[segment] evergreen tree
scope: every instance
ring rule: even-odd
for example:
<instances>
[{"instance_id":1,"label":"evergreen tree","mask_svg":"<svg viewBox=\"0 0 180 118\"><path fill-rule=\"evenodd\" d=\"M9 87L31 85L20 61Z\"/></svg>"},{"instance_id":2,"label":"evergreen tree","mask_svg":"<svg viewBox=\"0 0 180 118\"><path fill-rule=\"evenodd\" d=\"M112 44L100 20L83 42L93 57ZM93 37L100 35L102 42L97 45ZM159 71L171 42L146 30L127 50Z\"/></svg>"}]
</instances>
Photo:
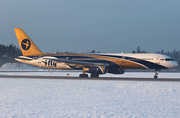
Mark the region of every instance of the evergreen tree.
<instances>
[{"instance_id":1,"label":"evergreen tree","mask_svg":"<svg viewBox=\"0 0 180 118\"><path fill-rule=\"evenodd\" d=\"M138 53L142 52L140 51L140 47L138 45L137 49L137 53Z\"/></svg>"},{"instance_id":2,"label":"evergreen tree","mask_svg":"<svg viewBox=\"0 0 180 118\"><path fill-rule=\"evenodd\" d=\"M4 55L6 55L10 57L13 57L22 55L21 50L12 44L11 44L8 46L6 46L2 44L0 44L0 68L3 64L7 63L11 63L18 62L16 61L12 58L5 58Z\"/></svg>"},{"instance_id":3,"label":"evergreen tree","mask_svg":"<svg viewBox=\"0 0 180 118\"><path fill-rule=\"evenodd\" d=\"M164 50L162 48L161 53L162 54L164 54Z\"/></svg>"}]
</instances>

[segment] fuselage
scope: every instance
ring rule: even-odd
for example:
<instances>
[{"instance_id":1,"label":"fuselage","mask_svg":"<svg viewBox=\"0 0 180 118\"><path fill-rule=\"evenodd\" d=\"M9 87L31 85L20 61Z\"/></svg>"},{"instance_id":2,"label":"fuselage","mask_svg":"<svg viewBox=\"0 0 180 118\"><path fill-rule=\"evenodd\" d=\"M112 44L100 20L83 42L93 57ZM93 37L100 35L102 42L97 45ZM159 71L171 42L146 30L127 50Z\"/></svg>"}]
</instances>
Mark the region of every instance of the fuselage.
<instances>
[{"instance_id":1,"label":"fuselage","mask_svg":"<svg viewBox=\"0 0 180 118\"><path fill-rule=\"evenodd\" d=\"M18 57L16 60L21 62L26 63L31 65L45 68L60 69L83 69L81 68L76 67L77 64L63 63L65 62L60 63L52 60L48 60L47 58L57 59L64 60L78 61L87 62L104 63L108 64L108 69L114 69L118 68L125 69L159 69L157 70L164 69L173 68L179 65L168 56L160 54L156 54L146 53L142 54L142 53L137 54L135 53L130 54L126 53L113 54L107 53L94 53L92 54L47 54L43 55L25 56L21 56L20 60ZM27 60L25 59L31 59L31 61Z\"/></svg>"}]
</instances>

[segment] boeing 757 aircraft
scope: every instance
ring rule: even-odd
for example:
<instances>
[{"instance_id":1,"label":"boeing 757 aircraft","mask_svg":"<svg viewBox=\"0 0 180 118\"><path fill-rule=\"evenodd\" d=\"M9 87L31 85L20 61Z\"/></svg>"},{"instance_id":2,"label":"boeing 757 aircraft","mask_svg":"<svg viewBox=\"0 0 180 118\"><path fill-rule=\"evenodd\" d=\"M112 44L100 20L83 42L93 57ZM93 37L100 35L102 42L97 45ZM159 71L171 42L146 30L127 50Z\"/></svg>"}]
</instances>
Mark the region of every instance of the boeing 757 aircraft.
<instances>
[{"instance_id":1,"label":"boeing 757 aircraft","mask_svg":"<svg viewBox=\"0 0 180 118\"><path fill-rule=\"evenodd\" d=\"M104 74L108 73L117 74L123 74L125 71L125 69L155 69L155 73L154 78L158 78L158 71L162 69L167 69L177 67L178 65L173 59L168 56L160 54L153 54L149 53L145 54L130 54L132 53L127 54L123 53L115 54L104 53L82 54L46 54L40 51L36 45L33 42L26 34L21 28L14 28L23 56L19 56L14 59L17 60L17 61L35 66L46 68L57 69L69 69L82 70L82 74L79 75L79 77L89 77L87 76L89 75L85 73L91 73L91 77L99 77L99 74Z\"/></svg>"}]
</instances>

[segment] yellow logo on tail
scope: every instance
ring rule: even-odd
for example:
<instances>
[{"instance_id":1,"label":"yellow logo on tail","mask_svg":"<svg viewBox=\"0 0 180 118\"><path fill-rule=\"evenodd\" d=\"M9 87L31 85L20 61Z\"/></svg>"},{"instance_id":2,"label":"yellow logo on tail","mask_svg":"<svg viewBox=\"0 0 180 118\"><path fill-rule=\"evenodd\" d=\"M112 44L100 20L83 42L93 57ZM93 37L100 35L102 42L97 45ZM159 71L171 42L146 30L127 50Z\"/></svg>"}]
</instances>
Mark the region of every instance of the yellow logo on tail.
<instances>
[{"instance_id":1,"label":"yellow logo on tail","mask_svg":"<svg viewBox=\"0 0 180 118\"><path fill-rule=\"evenodd\" d=\"M20 47L23 55L24 56L39 55L45 54L41 52L38 48L33 42L26 34L21 28L14 28L16 34L19 44Z\"/></svg>"}]
</instances>

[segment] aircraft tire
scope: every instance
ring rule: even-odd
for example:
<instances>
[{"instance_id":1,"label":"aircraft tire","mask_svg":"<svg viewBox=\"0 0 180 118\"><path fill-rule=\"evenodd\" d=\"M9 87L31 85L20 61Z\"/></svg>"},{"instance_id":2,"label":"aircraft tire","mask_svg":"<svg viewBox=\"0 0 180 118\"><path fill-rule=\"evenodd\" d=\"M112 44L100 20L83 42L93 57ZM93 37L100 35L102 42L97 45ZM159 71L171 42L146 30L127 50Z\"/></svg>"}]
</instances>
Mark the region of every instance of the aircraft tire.
<instances>
[{"instance_id":1,"label":"aircraft tire","mask_svg":"<svg viewBox=\"0 0 180 118\"><path fill-rule=\"evenodd\" d=\"M80 74L79 77L88 77L88 74Z\"/></svg>"},{"instance_id":2,"label":"aircraft tire","mask_svg":"<svg viewBox=\"0 0 180 118\"><path fill-rule=\"evenodd\" d=\"M155 74L154 79L157 79L159 77L156 75Z\"/></svg>"},{"instance_id":3,"label":"aircraft tire","mask_svg":"<svg viewBox=\"0 0 180 118\"><path fill-rule=\"evenodd\" d=\"M91 77L94 78L98 78L99 76L99 74L93 74L92 72Z\"/></svg>"}]
</instances>

